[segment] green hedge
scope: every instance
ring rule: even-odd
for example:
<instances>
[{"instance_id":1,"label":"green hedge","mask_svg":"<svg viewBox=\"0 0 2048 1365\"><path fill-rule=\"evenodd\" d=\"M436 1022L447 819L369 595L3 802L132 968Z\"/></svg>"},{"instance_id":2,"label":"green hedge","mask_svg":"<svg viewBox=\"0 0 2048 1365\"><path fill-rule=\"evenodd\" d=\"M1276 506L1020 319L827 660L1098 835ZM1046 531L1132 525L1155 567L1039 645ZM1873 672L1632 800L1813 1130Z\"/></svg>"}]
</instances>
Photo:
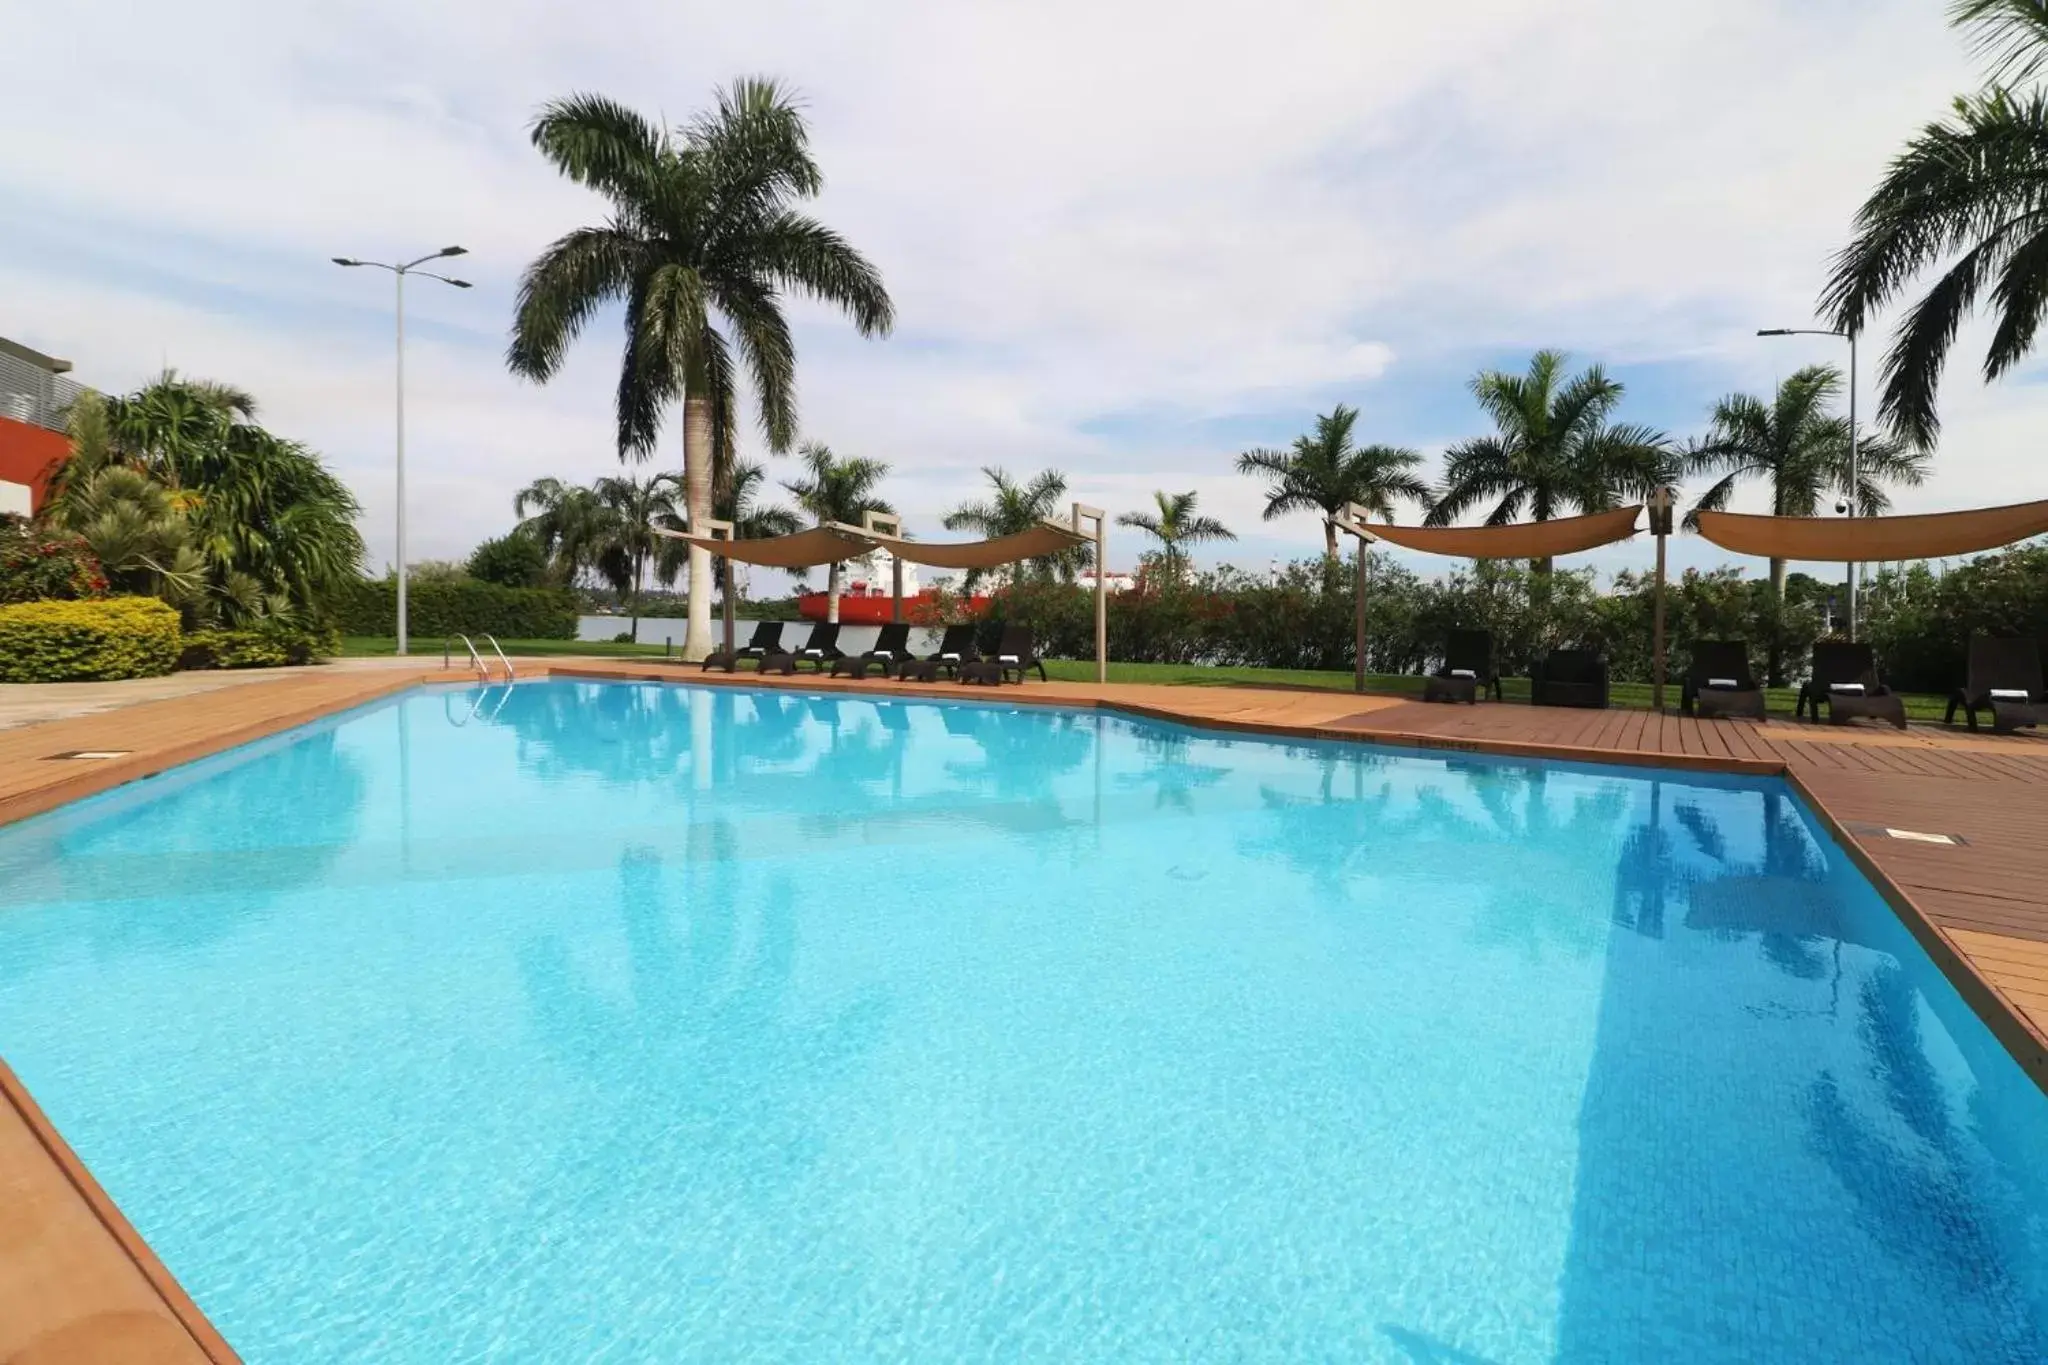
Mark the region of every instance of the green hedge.
<instances>
[{"instance_id":1,"label":"green hedge","mask_svg":"<svg viewBox=\"0 0 2048 1365\"><path fill-rule=\"evenodd\" d=\"M0 607L0 682L100 681L170 674L179 659L181 636L178 613L156 598L119 597L92 601L47 600Z\"/></svg>"},{"instance_id":2,"label":"green hedge","mask_svg":"<svg viewBox=\"0 0 2048 1365\"><path fill-rule=\"evenodd\" d=\"M338 640L267 621L246 629L207 630L185 633L178 667L182 670L228 669L275 667L313 663L338 652Z\"/></svg>"},{"instance_id":3,"label":"green hedge","mask_svg":"<svg viewBox=\"0 0 2048 1365\"><path fill-rule=\"evenodd\" d=\"M476 635L487 633L503 638L536 639L574 639L579 611L574 594L564 589L507 587L476 581L409 583L408 590L409 632L415 636ZM393 636L396 632L396 590L394 580L362 581L337 594L331 610L341 634L357 636Z\"/></svg>"}]
</instances>

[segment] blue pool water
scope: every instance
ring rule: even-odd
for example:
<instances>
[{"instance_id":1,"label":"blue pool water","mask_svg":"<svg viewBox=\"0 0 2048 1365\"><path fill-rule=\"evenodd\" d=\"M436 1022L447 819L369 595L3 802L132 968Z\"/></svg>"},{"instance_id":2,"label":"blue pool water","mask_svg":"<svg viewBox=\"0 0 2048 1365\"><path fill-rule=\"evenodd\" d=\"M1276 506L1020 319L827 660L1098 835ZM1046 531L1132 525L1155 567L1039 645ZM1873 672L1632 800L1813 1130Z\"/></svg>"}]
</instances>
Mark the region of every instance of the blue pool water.
<instances>
[{"instance_id":1,"label":"blue pool water","mask_svg":"<svg viewBox=\"0 0 2048 1365\"><path fill-rule=\"evenodd\" d=\"M422 692L0 832L0 1051L198 1302L251 1362L736 1361L2036 1362L2048 1357L2048 1107L1844 858L1780 784L1228 737L1094 714L560 681L479 693Z\"/></svg>"}]
</instances>

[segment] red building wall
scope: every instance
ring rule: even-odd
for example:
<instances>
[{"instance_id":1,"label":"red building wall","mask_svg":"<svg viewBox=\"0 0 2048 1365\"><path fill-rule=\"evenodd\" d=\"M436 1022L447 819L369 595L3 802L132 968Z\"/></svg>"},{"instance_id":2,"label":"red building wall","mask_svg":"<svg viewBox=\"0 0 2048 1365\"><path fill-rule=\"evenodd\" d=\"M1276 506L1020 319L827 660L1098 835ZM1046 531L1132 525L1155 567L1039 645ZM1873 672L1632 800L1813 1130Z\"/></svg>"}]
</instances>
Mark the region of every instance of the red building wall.
<instances>
[{"instance_id":1,"label":"red building wall","mask_svg":"<svg viewBox=\"0 0 2048 1365\"><path fill-rule=\"evenodd\" d=\"M31 490L32 506L40 510L47 481L54 468L69 454L69 441L63 434L0 416L0 480L28 485Z\"/></svg>"}]
</instances>

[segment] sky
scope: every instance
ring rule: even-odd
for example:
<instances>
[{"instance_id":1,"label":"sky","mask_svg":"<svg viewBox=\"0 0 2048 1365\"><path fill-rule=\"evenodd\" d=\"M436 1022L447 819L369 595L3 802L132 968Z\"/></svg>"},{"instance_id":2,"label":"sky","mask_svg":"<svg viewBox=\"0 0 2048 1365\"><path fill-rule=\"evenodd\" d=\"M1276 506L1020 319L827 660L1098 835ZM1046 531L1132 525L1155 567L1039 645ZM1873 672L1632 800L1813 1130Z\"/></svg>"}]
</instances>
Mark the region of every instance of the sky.
<instances>
[{"instance_id":1,"label":"sky","mask_svg":"<svg viewBox=\"0 0 2048 1365\"><path fill-rule=\"evenodd\" d=\"M1346 0L1323 3L919 3L706 5L663 0L436 2L0 3L0 334L73 361L83 383L119 392L168 367L253 390L267 426L311 443L359 494L373 563L394 555L392 279L328 263L333 255L402 260L459 242L468 292L416 281L407 298L407 453L410 560L456 558L512 524L512 493L541 474L584 481L618 469L610 406L620 342L616 314L599 317L546 387L512 378L502 360L520 270L557 235L604 218L603 201L554 174L526 138L544 100L592 90L681 123L737 75L771 74L802 93L828 185L812 208L877 263L899 310L893 336L866 341L834 313L794 303L803 437L889 464L885 489L913 533L937 538L943 511L982 492L981 466L1066 472L1074 495L1116 513L1147 506L1153 489L1190 490L1241 539L1201 558L1255 568L1315 553L1321 530L1307 515L1263 522L1261 488L1232 469L1240 450L1286 444L1338 401L1361 408L1360 437L1439 452L1485 430L1466 385L1481 368L1521 369L1539 346L1604 366L1629 387L1620 417L1689 436L1722 393L1767 390L1800 365L1846 358L1834 338L1757 339L1759 326L1805 326L1857 205L1902 142L1978 79L1940 0L1719 0L1708 6L1617 0ZM1944 437L1930 482L1896 496L1901 511L2048 496L2037 440L2048 406L2036 362L1989 388L1977 374L1984 328L1966 331L1943 394ZM1608 572L1649 563L1645 538L1571 561ZM1719 564L1722 551L1682 536L1674 565ZM1875 406L1878 337L1864 345L1864 407ZM681 467L679 419L650 468ZM795 478L750 427L742 451ZM1111 567L1130 568L1137 542L1112 540Z\"/></svg>"}]
</instances>

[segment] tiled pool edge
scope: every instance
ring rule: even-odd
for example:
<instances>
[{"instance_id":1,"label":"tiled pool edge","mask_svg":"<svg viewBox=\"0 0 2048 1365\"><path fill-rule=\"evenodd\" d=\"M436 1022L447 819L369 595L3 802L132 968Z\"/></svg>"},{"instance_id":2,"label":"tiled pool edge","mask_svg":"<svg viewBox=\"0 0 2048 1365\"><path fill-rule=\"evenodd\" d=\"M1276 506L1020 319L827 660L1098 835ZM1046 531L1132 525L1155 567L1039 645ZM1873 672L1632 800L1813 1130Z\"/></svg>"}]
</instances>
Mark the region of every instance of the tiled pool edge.
<instances>
[{"instance_id":1,"label":"tiled pool edge","mask_svg":"<svg viewBox=\"0 0 2048 1365\"><path fill-rule=\"evenodd\" d=\"M0 1059L0 1101L27 1130L72 1193L143 1278L165 1312L183 1334L199 1358L220 1365L240 1365L240 1357L199 1308L56 1129L11 1068ZM9 1360L31 1360L90 1359L116 1365L131 1359L120 1343L97 1337L93 1329L106 1321L128 1316L117 1310L73 1320L29 1338L27 1346ZM8 1238L11 1244L32 1246L41 1238L33 1234L23 1242ZM154 1361L167 1358L156 1353L160 1332L147 1358ZM19 1305L11 1306L9 1317L23 1313ZM36 1354L55 1350L60 1343L65 1354ZM0 1211L0 1227L8 1215ZM104 1354L110 1347L121 1354Z\"/></svg>"}]
</instances>

